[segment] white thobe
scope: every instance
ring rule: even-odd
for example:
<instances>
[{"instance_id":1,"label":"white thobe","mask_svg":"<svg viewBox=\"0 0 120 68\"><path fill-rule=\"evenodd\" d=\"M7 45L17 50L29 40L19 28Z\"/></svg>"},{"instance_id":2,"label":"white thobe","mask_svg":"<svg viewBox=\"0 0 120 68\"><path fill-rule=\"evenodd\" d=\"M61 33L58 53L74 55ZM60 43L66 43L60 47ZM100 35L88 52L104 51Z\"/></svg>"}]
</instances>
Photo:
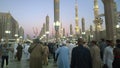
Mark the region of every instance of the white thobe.
<instances>
[{"instance_id":1,"label":"white thobe","mask_svg":"<svg viewBox=\"0 0 120 68\"><path fill-rule=\"evenodd\" d=\"M75 45L71 43L67 46L69 49L69 53L70 55L69 56L70 60L69 60L71 63L71 56L72 50L75 46Z\"/></svg>"},{"instance_id":2,"label":"white thobe","mask_svg":"<svg viewBox=\"0 0 120 68\"><path fill-rule=\"evenodd\" d=\"M107 47L106 47L104 52L103 63L106 64L107 64L108 68L112 68L112 63L114 58L113 51L114 48L110 46L109 46Z\"/></svg>"}]
</instances>

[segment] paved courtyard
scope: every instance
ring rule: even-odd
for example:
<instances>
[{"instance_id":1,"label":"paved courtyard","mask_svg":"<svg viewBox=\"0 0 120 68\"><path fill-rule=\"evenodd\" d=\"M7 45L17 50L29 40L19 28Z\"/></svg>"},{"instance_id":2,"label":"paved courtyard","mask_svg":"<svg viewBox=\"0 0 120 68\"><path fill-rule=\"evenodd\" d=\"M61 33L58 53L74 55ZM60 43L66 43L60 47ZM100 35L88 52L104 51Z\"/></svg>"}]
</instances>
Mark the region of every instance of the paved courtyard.
<instances>
[{"instance_id":1,"label":"paved courtyard","mask_svg":"<svg viewBox=\"0 0 120 68\"><path fill-rule=\"evenodd\" d=\"M24 54L21 61L21 62L16 61L18 60L9 60L9 63L8 68L29 68L29 61L25 58ZM49 59L49 62L48 66L43 66L43 68L57 68L57 66L53 63L53 59ZM6 68L6 66L3 67ZM0 64L1 66L1 62ZM1 68L1 67L0 66L0 68Z\"/></svg>"}]
</instances>

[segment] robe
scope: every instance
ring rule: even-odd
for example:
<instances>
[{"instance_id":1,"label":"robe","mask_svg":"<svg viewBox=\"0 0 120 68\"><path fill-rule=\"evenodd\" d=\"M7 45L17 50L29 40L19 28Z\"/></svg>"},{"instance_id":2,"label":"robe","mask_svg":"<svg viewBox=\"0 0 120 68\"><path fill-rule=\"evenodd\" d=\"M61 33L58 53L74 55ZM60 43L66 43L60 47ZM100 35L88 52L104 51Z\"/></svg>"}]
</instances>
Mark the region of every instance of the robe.
<instances>
[{"instance_id":1,"label":"robe","mask_svg":"<svg viewBox=\"0 0 120 68\"><path fill-rule=\"evenodd\" d=\"M90 51L82 45L80 45L74 48L73 48L72 52L71 63L70 67L71 65L71 68L92 68L92 61Z\"/></svg>"},{"instance_id":2,"label":"robe","mask_svg":"<svg viewBox=\"0 0 120 68\"><path fill-rule=\"evenodd\" d=\"M29 63L30 67L31 68L42 68L42 56L43 52L42 45L40 44L33 44L29 47L28 51L30 52L31 48L32 50L30 54L30 65ZM35 46L35 47L34 48L34 46ZM32 49L33 48L35 49Z\"/></svg>"},{"instance_id":3,"label":"robe","mask_svg":"<svg viewBox=\"0 0 120 68\"><path fill-rule=\"evenodd\" d=\"M69 58L70 63L71 61L71 56L72 50L75 46L75 45L71 43L67 46L69 49L69 55L70 53Z\"/></svg>"},{"instance_id":4,"label":"robe","mask_svg":"<svg viewBox=\"0 0 120 68\"><path fill-rule=\"evenodd\" d=\"M90 47L90 51L92 59L92 64L93 68L102 68L102 61L100 57L100 50L97 45L93 45Z\"/></svg>"},{"instance_id":5,"label":"robe","mask_svg":"<svg viewBox=\"0 0 120 68\"><path fill-rule=\"evenodd\" d=\"M112 68L112 64L114 59L113 50L114 48L110 46L109 46L107 47L106 47L104 52L103 63L107 65L109 67L107 68Z\"/></svg>"},{"instance_id":6,"label":"robe","mask_svg":"<svg viewBox=\"0 0 120 68\"><path fill-rule=\"evenodd\" d=\"M19 62L21 60L22 54L22 49L23 49L22 45L18 45L17 50L17 55L16 55Z\"/></svg>"},{"instance_id":7,"label":"robe","mask_svg":"<svg viewBox=\"0 0 120 68\"><path fill-rule=\"evenodd\" d=\"M58 54L57 62L58 68L70 68L69 61L69 50L67 46L61 46L63 47L59 47L56 52L57 56Z\"/></svg>"}]
</instances>

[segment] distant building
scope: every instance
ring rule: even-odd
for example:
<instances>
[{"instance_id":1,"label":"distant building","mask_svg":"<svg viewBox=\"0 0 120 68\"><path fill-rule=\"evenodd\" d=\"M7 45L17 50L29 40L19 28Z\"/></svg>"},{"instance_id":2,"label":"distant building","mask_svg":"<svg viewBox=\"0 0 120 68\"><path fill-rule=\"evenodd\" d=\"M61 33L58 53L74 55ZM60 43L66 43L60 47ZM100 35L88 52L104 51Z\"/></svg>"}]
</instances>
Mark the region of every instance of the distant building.
<instances>
[{"instance_id":1,"label":"distant building","mask_svg":"<svg viewBox=\"0 0 120 68\"><path fill-rule=\"evenodd\" d=\"M15 34L19 34L18 33L19 24L18 23L9 12L7 13L0 12L0 39L6 39L7 36L9 39L15 39ZM9 35L4 32L6 31L10 31Z\"/></svg>"}]
</instances>

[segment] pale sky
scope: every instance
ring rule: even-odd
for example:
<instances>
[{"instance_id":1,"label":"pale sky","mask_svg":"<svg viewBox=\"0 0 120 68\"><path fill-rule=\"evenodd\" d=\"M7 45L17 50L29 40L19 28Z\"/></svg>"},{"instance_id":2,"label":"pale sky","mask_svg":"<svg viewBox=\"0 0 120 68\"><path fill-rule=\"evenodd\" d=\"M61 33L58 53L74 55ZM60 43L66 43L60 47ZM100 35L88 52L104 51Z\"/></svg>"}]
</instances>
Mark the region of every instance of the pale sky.
<instances>
[{"instance_id":1,"label":"pale sky","mask_svg":"<svg viewBox=\"0 0 120 68\"><path fill-rule=\"evenodd\" d=\"M0 12L10 12L13 17L17 20L21 27L22 26L24 28L25 32L25 34L30 34L31 36L35 35L33 33L33 29L31 28L36 27L37 27L40 32L42 26L45 21L46 15L49 15L50 19L50 27L53 28L55 27L53 27L54 17L54 8L53 1L55 0L0 0ZM75 0L60 0L60 20L63 24L63 27L65 27L67 32L69 29L69 25L72 24L73 24L73 29L75 25ZM83 17L85 18L86 28L87 29L88 29L90 24L93 25L94 15L93 6L94 8L94 0L78 0L79 16L79 20L80 18L79 22L80 28L81 26L81 18ZM103 0L98 0L99 2L99 14L104 13L104 7L102 1ZM117 3L117 10L120 11L120 0L115 0Z\"/></svg>"}]
</instances>

